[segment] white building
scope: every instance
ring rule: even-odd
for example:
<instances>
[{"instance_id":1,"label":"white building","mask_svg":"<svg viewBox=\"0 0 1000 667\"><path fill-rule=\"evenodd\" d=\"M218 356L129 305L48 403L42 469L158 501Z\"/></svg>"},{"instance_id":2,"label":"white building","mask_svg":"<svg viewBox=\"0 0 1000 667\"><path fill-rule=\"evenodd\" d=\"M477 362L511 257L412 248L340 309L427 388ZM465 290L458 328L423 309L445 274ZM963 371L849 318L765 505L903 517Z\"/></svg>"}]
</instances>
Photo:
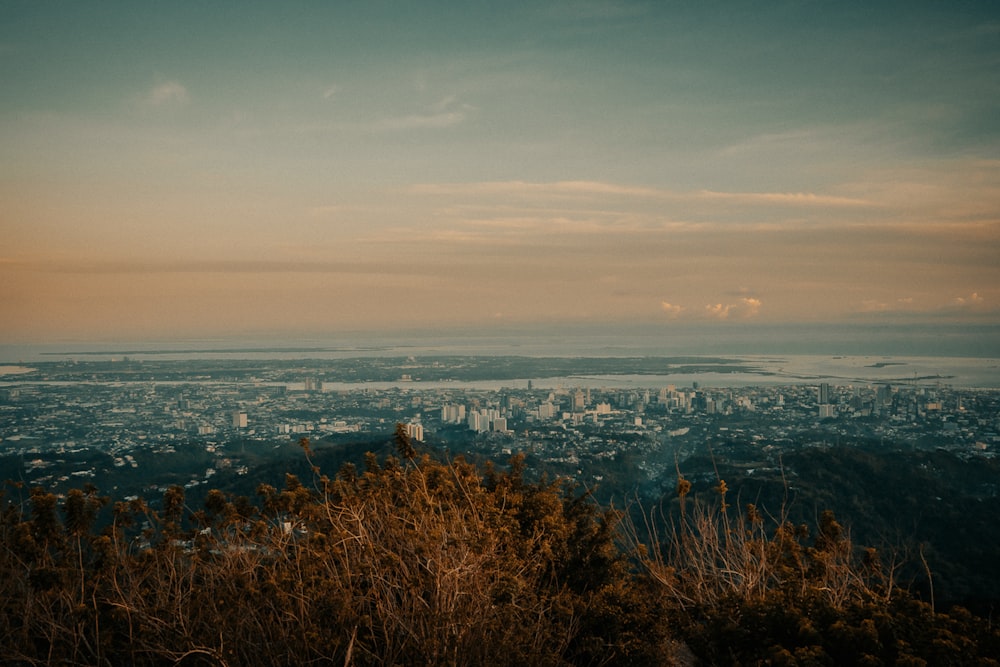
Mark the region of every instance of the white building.
<instances>
[{"instance_id":1,"label":"white building","mask_svg":"<svg viewBox=\"0 0 1000 667\"><path fill-rule=\"evenodd\" d=\"M484 432L489 430L489 419L488 415L476 410L469 412L467 423L470 429L479 432Z\"/></svg>"},{"instance_id":2,"label":"white building","mask_svg":"<svg viewBox=\"0 0 1000 667\"><path fill-rule=\"evenodd\" d=\"M466 420L466 405L448 404L443 406L442 405L441 418L442 422L446 423L459 424Z\"/></svg>"}]
</instances>

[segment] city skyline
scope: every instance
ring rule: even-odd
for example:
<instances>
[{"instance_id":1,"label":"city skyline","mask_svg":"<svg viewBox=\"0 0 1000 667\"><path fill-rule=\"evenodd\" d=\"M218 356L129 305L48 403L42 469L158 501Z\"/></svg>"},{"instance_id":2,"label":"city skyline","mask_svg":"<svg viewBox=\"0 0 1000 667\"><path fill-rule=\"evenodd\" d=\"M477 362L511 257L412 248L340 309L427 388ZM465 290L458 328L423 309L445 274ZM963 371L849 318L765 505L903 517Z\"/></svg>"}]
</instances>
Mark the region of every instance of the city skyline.
<instances>
[{"instance_id":1,"label":"city skyline","mask_svg":"<svg viewBox=\"0 0 1000 667\"><path fill-rule=\"evenodd\" d=\"M227 3L204 7L101 3L98 7L21 4L7 7L0 35L0 344L252 335L294 336L348 330L511 326L575 322L663 327L821 322L908 327L932 323L1000 325L1000 75L1000 12L990 2L934 3L661 3L596 1L497 6L448 3Z\"/></svg>"}]
</instances>

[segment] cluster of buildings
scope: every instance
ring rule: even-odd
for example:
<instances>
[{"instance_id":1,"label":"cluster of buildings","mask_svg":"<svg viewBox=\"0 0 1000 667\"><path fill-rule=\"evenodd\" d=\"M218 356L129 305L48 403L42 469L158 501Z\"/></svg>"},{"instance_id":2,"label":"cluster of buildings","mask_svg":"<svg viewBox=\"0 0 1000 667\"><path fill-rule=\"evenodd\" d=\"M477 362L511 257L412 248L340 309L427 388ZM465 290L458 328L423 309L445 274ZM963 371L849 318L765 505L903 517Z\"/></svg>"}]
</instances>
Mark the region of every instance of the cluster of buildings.
<instances>
[{"instance_id":1,"label":"cluster of buildings","mask_svg":"<svg viewBox=\"0 0 1000 667\"><path fill-rule=\"evenodd\" d=\"M501 410L495 407L479 409L474 408L467 411L465 405L452 403L442 406L440 419L442 424L467 424L469 429L477 433L494 432L509 433L507 426L507 418Z\"/></svg>"},{"instance_id":2,"label":"cluster of buildings","mask_svg":"<svg viewBox=\"0 0 1000 667\"><path fill-rule=\"evenodd\" d=\"M20 460L30 483L45 481L54 459L63 462L63 477L94 475L93 460L73 454L95 449L109 454L114 466L131 469L139 465L139 451L171 454L180 444L201 446L219 458L240 465L232 443L270 443L306 437L358 437L392 433L397 423L404 423L411 439L443 444L455 452L467 447L494 456L525 449L571 473L624 454L638 458L651 475L674 463L674 457L720 438L763 449L799 446L857 438L876 439L922 447L944 447L977 456L993 456L1000 447L1000 391L955 389L946 386L798 384L738 387L668 386L641 388L561 387L496 387L492 389L440 385L425 387L413 380L388 386L337 389L308 376L296 383L262 382L224 382L195 377L164 382L47 382L20 375L0 384L0 454Z\"/></svg>"}]
</instances>

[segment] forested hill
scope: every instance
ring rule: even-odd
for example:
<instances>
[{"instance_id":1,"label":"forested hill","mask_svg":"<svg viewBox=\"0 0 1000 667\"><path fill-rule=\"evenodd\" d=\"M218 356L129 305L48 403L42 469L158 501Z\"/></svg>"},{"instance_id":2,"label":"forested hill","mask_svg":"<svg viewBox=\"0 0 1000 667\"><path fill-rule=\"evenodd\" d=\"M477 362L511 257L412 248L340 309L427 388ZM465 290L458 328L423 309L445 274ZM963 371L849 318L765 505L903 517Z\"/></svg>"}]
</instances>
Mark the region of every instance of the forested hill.
<instances>
[{"instance_id":1,"label":"forested hill","mask_svg":"<svg viewBox=\"0 0 1000 667\"><path fill-rule=\"evenodd\" d=\"M821 511L810 526L774 522L754 504L736 505L734 493L721 479L701 498L686 477L676 480L674 521L639 525L558 480L529 478L519 455L502 468L429 457L400 431L392 455L368 454L361 465L345 464L336 474L325 470L304 441L305 475L287 475L280 485L261 483L250 498L213 489L197 504L176 485L158 501L111 502L92 488L73 490L61 499L39 487L21 504L13 487L5 498L0 529L0 659L6 664L258 665L265 664L621 665L766 664L799 665L996 665L1000 634L989 622L957 607L944 613L894 585L892 564L879 551L853 544L838 515ZM105 505L113 518L101 529L95 519Z\"/></svg>"}]
</instances>

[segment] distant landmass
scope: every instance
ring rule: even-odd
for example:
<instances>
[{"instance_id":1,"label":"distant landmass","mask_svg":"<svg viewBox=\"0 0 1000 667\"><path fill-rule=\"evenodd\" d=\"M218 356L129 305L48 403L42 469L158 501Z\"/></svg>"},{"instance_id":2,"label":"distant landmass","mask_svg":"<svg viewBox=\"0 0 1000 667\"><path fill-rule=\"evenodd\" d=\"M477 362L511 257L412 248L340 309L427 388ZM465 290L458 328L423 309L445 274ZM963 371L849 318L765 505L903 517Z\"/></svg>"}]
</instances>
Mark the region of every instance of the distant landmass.
<instances>
[{"instance_id":1,"label":"distant landmass","mask_svg":"<svg viewBox=\"0 0 1000 667\"><path fill-rule=\"evenodd\" d=\"M910 322L877 323L860 320L855 322L766 324L749 321L702 324L690 323L509 325L500 323L487 328L446 328L390 331L318 332L294 337L258 336L132 341L33 341L0 343L0 362L20 362L54 357L211 355L236 356L279 356L328 355L332 357L370 355L452 355L608 357L697 355L702 356L807 355L959 357L1000 358L1000 324L984 322L946 323Z\"/></svg>"}]
</instances>

